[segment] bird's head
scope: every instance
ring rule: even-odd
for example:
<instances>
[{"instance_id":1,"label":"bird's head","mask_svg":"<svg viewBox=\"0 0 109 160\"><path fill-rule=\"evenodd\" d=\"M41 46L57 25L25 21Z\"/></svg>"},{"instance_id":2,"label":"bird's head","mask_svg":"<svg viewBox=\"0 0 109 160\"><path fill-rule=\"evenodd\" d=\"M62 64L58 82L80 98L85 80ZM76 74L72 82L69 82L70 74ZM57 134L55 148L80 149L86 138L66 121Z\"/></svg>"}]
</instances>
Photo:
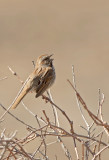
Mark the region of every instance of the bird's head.
<instances>
[{"instance_id":1,"label":"bird's head","mask_svg":"<svg viewBox=\"0 0 109 160\"><path fill-rule=\"evenodd\" d=\"M54 59L50 58L54 55L53 54L49 55L45 54L46 55L42 55L38 57L36 64L37 66L41 65L42 66L46 66L44 67L48 66L52 67L52 63Z\"/></svg>"}]
</instances>

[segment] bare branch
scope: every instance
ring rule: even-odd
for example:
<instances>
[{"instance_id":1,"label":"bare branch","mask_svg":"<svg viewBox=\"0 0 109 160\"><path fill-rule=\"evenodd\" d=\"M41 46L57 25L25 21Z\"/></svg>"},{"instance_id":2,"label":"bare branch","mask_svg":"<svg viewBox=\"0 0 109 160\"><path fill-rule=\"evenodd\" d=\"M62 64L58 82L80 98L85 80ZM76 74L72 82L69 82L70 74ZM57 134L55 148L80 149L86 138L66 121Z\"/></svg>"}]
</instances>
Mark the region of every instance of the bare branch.
<instances>
[{"instance_id":1,"label":"bare branch","mask_svg":"<svg viewBox=\"0 0 109 160\"><path fill-rule=\"evenodd\" d=\"M2 77L4 78L0 78L0 81L7 79L9 77Z\"/></svg>"},{"instance_id":2,"label":"bare branch","mask_svg":"<svg viewBox=\"0 0 109 160\"><path fill-rule=\"evenodd\" d=\"M23 84L24 83L20 77L16 72L12 70L12 68L8 66L8 68L13 75L17 77L19 81Z\"/></svg>"}]
</instances>

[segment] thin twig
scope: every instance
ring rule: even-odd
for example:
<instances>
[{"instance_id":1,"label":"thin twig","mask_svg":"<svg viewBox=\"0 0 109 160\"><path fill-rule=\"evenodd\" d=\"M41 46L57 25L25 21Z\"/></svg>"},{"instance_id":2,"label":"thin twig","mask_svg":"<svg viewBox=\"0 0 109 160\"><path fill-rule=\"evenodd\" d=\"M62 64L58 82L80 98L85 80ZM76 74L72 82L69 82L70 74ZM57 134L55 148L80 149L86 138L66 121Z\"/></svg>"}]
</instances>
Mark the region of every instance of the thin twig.
<instances>
[{"instance_id":1,"label":"thin twig","mask_svg":"<svg viewBox=\"0 0 109 160\"><path fill-rule=\"evenodd\" d=\"M103 136L103 131L100 138L100 140L98 146L98 151L100 151L101 141L101 140ZM99 156L99 160L101 156L101 155L100 153Z\"/></svg>"},{"instance_id":2,"label":"thin twig","mask_svg":"<svg viewBox=\"0 0 109 160\"><path fill-rule=\"evenodd\" d=\"M95 160L102 152L108 148L109 148L109 144L103 148L97 153L95 155L92 159L93 160Z\"/></svg>"},{"instance_id":3,"label":"thin twig","mask_svg":"<svg viewBox=\"0 0 109 160\"><path fill-rule=\"evenodd\" d=\"M79 160L79 154L77 148L75 137L74 139L73 137L75 151L77 160Z\"/></svg>"},{"instance_id":4,"label":"thin twig","mask_svg":"<svg viewBox=\"0 0 109 160\"><path fill-rule=\"evenodd\" d=\"M24 87L28 80L28 77L27 80L26 79L25 83L22 81L18 74L11 69L12 68L8 66L8 68L14 76L16 76L18 79L23 85L18 94L15 98L13 102L12 103L8 108L3 114L0 118L0 120L6 115L11 108L13 104L17 98L19 94L22 90L23 86Z\"/></svg>"},{"instance_id":5,"label":"thin twig","mask_svg":"<svg viewBox=\"0 0 109 160\"><path fill-rule=\"evenodd\" d=\"M68 116L65 112L66 111L64 111L58 106L49 99L48 97L44 96L43 95L43 100L44 98L47 102L48 101L53 105L65 116L69 123L71 127L71 133L74 133L73 127L73 123L72 122Z\"/></svg>"},{"instance_id":6,"label":"thin twig","mask_svg":"<svg viewBox=\"0 0 109 160\"><path fill-rule=\"evenodd\" d=\"M77 94L76 93L76 98L77 104L78 107L84 122L85 122L85 123L88 129L89 127L89 125L84 115L81 107L78 99ZM76 90L76 84L75 79L74 66L72 64L72 68L73 82L74 87ZM76 91L75 89L75 94L76 92Z\"/></svg>"},{"instance_id":7,"label":"thin twig","mask_svg":"<svg viewBox=\"0 0 109 160\"><path fill-rule=\"evenodd\" d=\"M104 126L107 130L108 132L109 130L109 125L107 123L103 123L100 119L89 110L84 100L83 99L74 87L72 83L68 80L69 83L75 91L80 102L84 108L88 113L91 118L93 119L96 124L100 126Z\"/></svg>"},{"instance_id":8,"label":"thin twig","mask_svg":"<svg viewBox=\"0 0 109 160\"><path fill-rule=\"evenodd\" d=\"M2 77L4 78L0 78L0 81L7 79L9 77Z\"/></svg>"},{"instance_id":9,"label":"thin twig","mask_svg":"<svg viewBox=\"0 0 109 160\"><path fill-rule=\"evenodd\" d=\"M34 61L32 61L33 66L35 69L35 65L36 66Z\"/></svg>"},{"instance_id":10,"label":"thin twig","mask_svg":"<svg viewBox=\"0 0 109 160\"><path fill-rule=\"evenodd\" d=\"M11 67L8 66L8 68L13 75L17 77L19 81L23 84L25 82L23 81L22 80L18 74L14 71L13 71Z\"/></svg>"},{"instance_id":11,"label":"thin twig","mask_svg":"<svg viewBox=\"0 0 109 160\"><path fill-rule=\"evenodd\" d=\"M84 160L84 142L82 142L82 160Z\"/></svg>"},{"instance_id":12,"label":"thin twig","mask_svg":"<svg viewBox=\"0 0 109 160\"><path fill-rule=\"evenodd\" d=\"M22 102L24 101L21 102L23 106L32 116L36 117L37 116L37 119L43 123L46 124L44 121L35 114Z\"/></svg>"},{"instance_id":13,"label":"thin twig","mask_svg":"<svg viewBox=\"0 0 109 160\"><path fill-rule=\"evenodd\" d=\"M55 120L55 126L57 124L59 128L59 123L58 114L55 106L51 104L52 107ZM50 89L47 91L47 93L51 101L54 102L51 94Z\"/></svg>"},{"instance_id":14,"label":"thin twig","mask_svg":"<svg viewBox=\"0 0 109 160\"><path fill-rule=\"evenodd\" d=\"M21 120L17 117L8 111L7 110L2 104L0 104L1 107L6 111L7 111L7 113L13 117L15 119L27 127L28 126L30 128L35 129L35 128L27 124L23 121Z\"/></svg>"}]
</instances>

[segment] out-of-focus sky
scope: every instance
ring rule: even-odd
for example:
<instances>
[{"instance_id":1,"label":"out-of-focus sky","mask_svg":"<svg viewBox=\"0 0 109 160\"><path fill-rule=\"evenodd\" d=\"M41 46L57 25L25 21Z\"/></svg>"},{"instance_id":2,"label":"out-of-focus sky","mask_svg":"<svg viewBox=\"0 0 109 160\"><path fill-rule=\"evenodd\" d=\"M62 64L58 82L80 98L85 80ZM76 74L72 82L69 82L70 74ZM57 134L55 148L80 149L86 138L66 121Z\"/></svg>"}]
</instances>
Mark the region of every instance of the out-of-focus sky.
<instances>
[{"instance_id":1,"label":"out-of-focus sky","mask_svg":"<svg viewBox=\"0 0 109 160\"><path fill-rule=\"evenodd\" d=\"M0 81L0 101L7 107L9 106L19 90L21 86L20 82L9 72L7 66L9 66L18 73L24 81L33 70L32 60L36 61L37 57L42 54L54 54L54 64L56 71L56 81L51 90L55 103L62 107L74 122L75 129L79 132L79 124L84 124L77 107L74 92L66 80L69 79L72 81L72 64L75 67L76 83L78 90L92 112L96 113L98 105L98 89L100 88L105 95L105 102L103 106L103 113L105 121L109 121L109 91L108 87L109 79L109 8L109 2L105 0L89 1L85 0L79 1L67 0L54 0L56 1L48 0L34 0L30 1L24 0L1 0L0 3L0 78L7 76L8 80ZM33 94L28 94L24 100L25 104L34 112L40 116L42 116L42 108L46 109L45 104L41 98L35 99ZM28 118L30 115L24 110L22 105L20 104L18 108L13 113L18 116L29 122L34 123L33 117ZM19 123L16 128L16 123L12 118L8 117L9 121L2 124L10 128L11 125L14 131L17 127L21 128ZM49 113L50 108L48 110Z\"/></svg>"}]
</instances>

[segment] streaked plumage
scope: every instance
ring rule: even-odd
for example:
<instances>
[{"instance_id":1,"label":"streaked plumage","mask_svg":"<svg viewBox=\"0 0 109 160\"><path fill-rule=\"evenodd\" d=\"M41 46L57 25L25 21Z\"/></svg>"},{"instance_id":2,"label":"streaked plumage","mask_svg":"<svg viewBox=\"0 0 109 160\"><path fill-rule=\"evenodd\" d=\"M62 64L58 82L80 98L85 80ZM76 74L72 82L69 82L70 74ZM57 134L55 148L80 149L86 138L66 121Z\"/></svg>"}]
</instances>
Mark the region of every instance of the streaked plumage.
<instances>
[{"instance_id":1,"label":"streaked plumage","mask_svg":"<svg viewBox=\"0 0 109 160\"><path fill-rule=\"evenodd\" d=\"M14 101L13 100L12 107L13 109L16 108L21 101L29 91L33 91L36 92L36 96L35 96L36 98L40 96L54 83L55 77L55 71L52 61L54 60L52 59L51 58L52 55L49 55L45 54L47 55L42 55L37 59L35 69L30 75L23 85Z\"/></svg>"}]
</instances>

